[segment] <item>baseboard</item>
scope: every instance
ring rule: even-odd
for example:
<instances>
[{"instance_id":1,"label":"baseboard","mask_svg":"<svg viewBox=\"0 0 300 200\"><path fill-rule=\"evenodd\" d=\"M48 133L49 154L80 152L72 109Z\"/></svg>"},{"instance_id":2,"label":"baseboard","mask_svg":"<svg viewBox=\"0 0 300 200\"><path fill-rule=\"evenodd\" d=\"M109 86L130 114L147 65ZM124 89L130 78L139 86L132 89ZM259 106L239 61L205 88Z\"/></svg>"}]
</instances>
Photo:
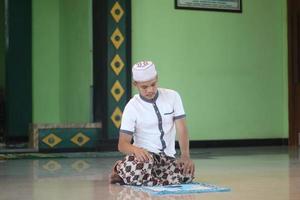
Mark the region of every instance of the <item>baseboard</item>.
<instances>
[{"instance_id":1,"label":"baseboard","mask_svg":"<svg viewBox=\"0 0 300 200\"><path fill-rule=\"evenodd\" d=\"M275 138L271 139L248 139L228 140L200 140L202 141L196 140L190 141L190 148L208 148L227 147L241 147L260 146L284 146L288 145L288 139L286 138ZM176 144L176 148L179 148L179 145L177 141Z\"/></svg>"},{"instance_id":2,"label":"baseboard","mask_svg":"<svg viewBox=\"0 0 300 200\"><path fill-rule=\"evenodd\" d=\"M102 123L69 123L65 124L32 124L30 133L31 132L29 140L29 147L37 150L40 152L67 152L96 151L98 145L101 140L102 132Z\"/></svg>"},{"instance_id":3,"label":"baseboard","mask_svg":"<svg viewBox=\"0 0 300 200\"><path fill-rule=\"evenodd\" d=\"M288 139L286 138L276 138L272 139L248 139L228 140L194 140L190 141L190 147L191 149L196 148L210 148L231 147L242 147L269 146L284 146L288 145ZM118 141L116 140L109 140L105 141L102 141L100 145L98 146L97 147L96 151L117 151L117 145ZM179 144L176 140L176 148L179 148Z\"/></svg>"}]
</instances>

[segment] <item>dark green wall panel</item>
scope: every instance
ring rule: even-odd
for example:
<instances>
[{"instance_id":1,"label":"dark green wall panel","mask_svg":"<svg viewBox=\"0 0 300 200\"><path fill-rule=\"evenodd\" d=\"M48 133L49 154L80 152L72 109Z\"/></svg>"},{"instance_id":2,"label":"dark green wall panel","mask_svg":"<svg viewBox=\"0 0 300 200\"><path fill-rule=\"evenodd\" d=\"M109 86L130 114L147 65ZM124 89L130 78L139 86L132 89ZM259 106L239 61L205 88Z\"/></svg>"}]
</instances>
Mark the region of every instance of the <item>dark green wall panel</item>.
<instances>
[{"instance_id":1,"label":"dark green wall panel","mask_svg":"<svg viewBox=\"0 0 300 200\"><path fill-rule=\"evenodd\" d=\"M6 71L6 112L7 116L6 117L6 136L8 139L13 138L17 139L22 138L27 138L28 132L28 126L32 119L32 89L31 50L31 0L11 0L7 1L6 20L7 25L6 30L6 41L7 39L5 59Z\"/></svg>"},{"instance_id":2,"label":"dark green wall panel","mask_svg":"<svg viewBox=\"0 0 300 200\"><path fill-rule=\"evenodd\" d=\"M5 55L5 35L4 22L5 24L4 17L5 15L4 10L5 12L4 0L0 0L0 88L2 88L4 87L5 79L5 75L4 77L5 71L4 72L5 67L5 63L4 61Z\"/></svg>"}]
</instances>

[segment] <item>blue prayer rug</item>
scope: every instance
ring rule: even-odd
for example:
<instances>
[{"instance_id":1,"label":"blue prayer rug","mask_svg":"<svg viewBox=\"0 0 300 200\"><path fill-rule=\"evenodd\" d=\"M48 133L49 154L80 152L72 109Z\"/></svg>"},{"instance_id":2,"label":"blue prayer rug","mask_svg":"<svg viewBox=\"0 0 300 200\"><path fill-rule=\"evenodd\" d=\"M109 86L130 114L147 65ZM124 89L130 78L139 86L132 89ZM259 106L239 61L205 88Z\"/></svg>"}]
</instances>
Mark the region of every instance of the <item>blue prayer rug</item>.
<instances>
[{"instance_id":1,"label":"blue prayer rug","mask_svg":"<svg viewBox=\"0 0 300 200\"><path fill-rule=\"evenodd\" d=\"M204 183L191 183L189 184L174 185L160 186L152 186L154 187L146 186L133 186L132 188L137 191L140 191L145 192L153 196L170 195L180 195L185 194L200 193L219 192L229 192L231 188L224 187L220 187L212 184Z\"/></svg>"}]
</instances>

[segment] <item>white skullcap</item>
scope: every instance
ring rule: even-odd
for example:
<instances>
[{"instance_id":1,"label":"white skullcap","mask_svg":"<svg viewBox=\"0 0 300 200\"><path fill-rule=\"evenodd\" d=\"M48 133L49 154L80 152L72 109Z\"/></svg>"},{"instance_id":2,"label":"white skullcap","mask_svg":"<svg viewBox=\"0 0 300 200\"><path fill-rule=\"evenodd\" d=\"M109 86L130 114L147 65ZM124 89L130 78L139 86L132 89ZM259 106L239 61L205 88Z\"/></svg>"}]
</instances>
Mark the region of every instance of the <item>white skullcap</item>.
<instances>
[{"instance_id":1,"label":"white skullcap","mask_svg":"<svg viewBox=\"0 0 300 200\"><path fill-rule=\"evenodd\" d=\"M132 70L132 74L133 80L139 82L143 82L148 81L154 79L157 75L156 67L152 61L141 61L133 65Z\"/></svg>"}]
</instances>

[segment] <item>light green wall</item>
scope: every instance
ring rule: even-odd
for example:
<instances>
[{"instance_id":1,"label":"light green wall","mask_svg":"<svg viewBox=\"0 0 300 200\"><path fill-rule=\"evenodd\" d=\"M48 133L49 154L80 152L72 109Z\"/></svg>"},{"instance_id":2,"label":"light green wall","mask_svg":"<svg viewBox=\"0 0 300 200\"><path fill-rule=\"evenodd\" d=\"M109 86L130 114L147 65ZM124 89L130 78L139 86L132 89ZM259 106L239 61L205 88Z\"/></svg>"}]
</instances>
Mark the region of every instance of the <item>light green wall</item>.
<instances>
[{"instance_id":1,"label":"light green wall","mask_svg":"<svg viewBox=\"0 0 300 200\"><path fill-rule=\"evenodd\" d=\"M59 60L60 56L59 39L59 0L33 0L32 3L33 8L32 11L32 32L33 36L32 38L33 44L32 48L33 54L32 60L33 82L33 123L55 123L60 121L60 103L59 98L60 76L60 65Z\"/></svg>"},{"instance_id":2,"label":"light green wall","mask_svg":"<svg viewBox=\"0 0 300 200\"><path fill-rule=\"evenodd\" d=\"M188 119L188 124L192 140L225 139L269 138L284 138L288 137L287 62L286 5L284 0L243 0L243 14L218 12L174 10L174 0L132 0L132 61L151 59L157 64L161 86L175 89L179 91L183 99ZM91 2L84 0L33 0L33 110L34 123L42 123L85 122L89 121L89 87L92 79L91 70Z\"/></svg>"},{"instance_id":3,"label":"light green wall","mask_svg":"<svg viewBox=\"0 0 300 200\"><path fill-rule=\"evenodd\" d=\"M33 0L33 107L33 123L50 123L89 122L90 102L89 88L91 81L91 31L91 1L83 0Z\"/></svg>"},{"instance_id":4,"label":"light green wall","mask_svg":"<svg viewBox=\"0 0 300 200\"><path fill-rule=\"evenodd\" d=\"M152 60L156 63L159 73L160 86L175 89L179 91L184 102L190 132L191 140L269 138L286 138L288 134L287 71L287 60L286 5L285 0L243 0L243 14L219 12L181 10L174 9L174 0L132 0L132 57L133 62L140 60Z\"/></svg>"},{"instance_id":5,"label":"light green wall","mask_svg":"<svg viewBox=\"0 0 300 200\"><path fill-rule=\"evenodd\" d=\"M64 0L60 2L60 11L61 15L60 22L60 48L61 82L60 99L61 109L60 111L61 121L66 122L88 122L90 117L90 89L92 73L92 52L91 33L92 29L91 24L91 1L83 0Z\"/></svg>"}]
</instances>

